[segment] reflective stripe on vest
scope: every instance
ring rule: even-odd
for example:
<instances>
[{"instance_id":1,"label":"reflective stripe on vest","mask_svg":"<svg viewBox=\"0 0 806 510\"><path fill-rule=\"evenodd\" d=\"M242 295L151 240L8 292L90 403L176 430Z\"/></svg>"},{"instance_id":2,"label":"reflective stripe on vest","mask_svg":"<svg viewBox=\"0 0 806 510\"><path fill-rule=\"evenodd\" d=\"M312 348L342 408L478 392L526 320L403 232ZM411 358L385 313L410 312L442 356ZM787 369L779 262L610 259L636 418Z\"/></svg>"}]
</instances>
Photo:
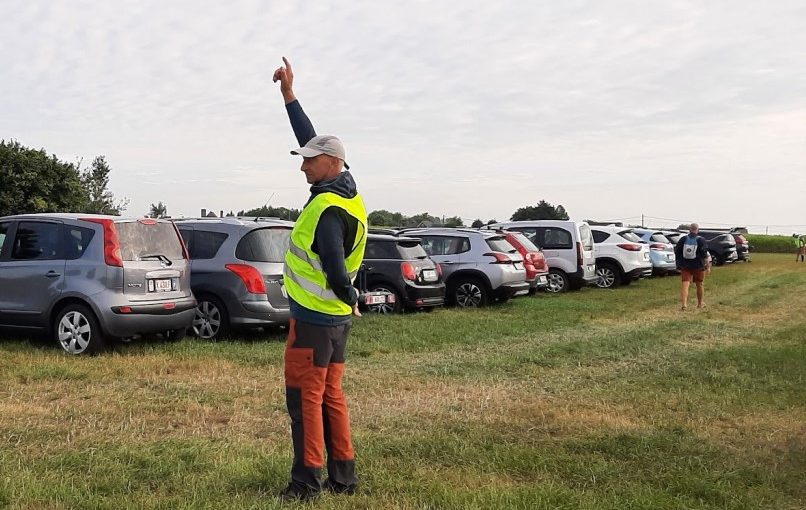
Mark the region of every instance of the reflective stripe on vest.
<instances>
[{"instance_id":1,"label":"reflective stripe on vest","mask_svg":"<svg viewBox=\"0 0 806 510\"><path fill-rule=\"evenodd\" d=\"M312 249L317 224L322 213L330 207L338 207L357 220L359 224L358 230L351 252L345 256L345 267L351 281L355 279L363 259L367 234L366 230L367 220L365 208L359 194L349 200L333 193L324 193L314 196L303 210L291 234L289 248L285 256L285 284L289 297L302 306L311 310L331 315L349 315L353 309L338 298L330 287L318 256Z\"/></svg>"}]
</instances>

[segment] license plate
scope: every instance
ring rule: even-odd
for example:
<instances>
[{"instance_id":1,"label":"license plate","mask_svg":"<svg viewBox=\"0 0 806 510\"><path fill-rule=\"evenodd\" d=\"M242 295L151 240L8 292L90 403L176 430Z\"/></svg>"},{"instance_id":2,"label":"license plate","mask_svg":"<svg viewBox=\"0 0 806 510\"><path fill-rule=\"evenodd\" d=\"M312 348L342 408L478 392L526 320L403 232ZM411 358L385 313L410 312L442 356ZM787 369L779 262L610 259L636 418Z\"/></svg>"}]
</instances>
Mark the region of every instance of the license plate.
<instances>
[{"instance_id":1,"label":"license plate","mask_svg":"<svg viewBox=\"0 0 806 510\"><path fill-rule=\"evenodd\" d=\"M645 261L650 259L650 256L648 252L644 252L643 257L643 258Z\"/></svg>"},{"instance_id":2,"label":"license plate","mask_svg":"<svg viewBox=\"0 0 806 510\"><path fill-rule=\"evenodd\" d=\"M155 288L156 292L166 292L171 291L171 279L156 279L155 282Z\"/></svg>"},{"instance_id":3,"label":"license plate","mask_svg":"<svg viewBox=\"0 0 806 510\"><path fill-rule=\"evenodd\" d=\"M514 268L517 270L519 270L523 269L523 265L520 263L516 263L518 262L514 263Z\"/></svg>"},{"instance_id":4,"label":"license plate","mask_svg":"<svg viewBox=\"0 0 806 510\"><path fill-rule=\"evenodd\" d=\"M674 254L667 254L667 260L670 261L674 261L675 257L674 258Z\"/></svg>"},{"instance_id":5,"label":"license plate","mask_svg":"<svg viewBox=\"0 0 806 510\"><path fill-rule=\"evenodd\" d=\"M547 277L545 276L539 276L538 278L538 282L541 284L546 284L547 282Z\"/></svg>"},{"instance_id":6,"label":"license plate","mask_svg":"<svg viewBox=\"0 0 806 510\"><path fill-rule=\"evenodd\" d=\"M387 299L388 298L384 295L370 295L366 297L367 304L370 305L381 304L385 304Z\"/></svg>"},{"instance_id":7,"label":"license plate","mask_svg":"<svg viewBox=\"0 0 806 510\"><path fill-rule=\"evenodd\" d=\"M422 271L423 278L424 280L429 282L436 281L437 279L437 274L435 270L427 269Z\"/></svg>"}]
</instances>

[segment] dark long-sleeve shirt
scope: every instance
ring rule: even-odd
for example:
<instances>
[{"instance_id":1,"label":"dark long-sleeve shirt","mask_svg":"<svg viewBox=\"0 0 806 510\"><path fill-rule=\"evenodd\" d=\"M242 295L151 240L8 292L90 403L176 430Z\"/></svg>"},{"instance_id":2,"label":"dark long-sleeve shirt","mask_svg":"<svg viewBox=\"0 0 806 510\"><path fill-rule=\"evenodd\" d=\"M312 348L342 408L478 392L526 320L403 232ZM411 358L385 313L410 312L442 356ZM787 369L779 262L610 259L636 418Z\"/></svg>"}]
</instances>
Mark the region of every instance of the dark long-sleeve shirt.
<instances>
[{"instance_id":1,"label":"dark long-sleeve shirt","mask_svg":"<svg viewBox=\"0 0 806 510\"><path fill-rule=\"evenodd\" d=\"M357 302L358 296L346 271L345 258L352 250L358 230L358 221L341 208L332 207L323 211L316 228L312 249L319 257L329 286L340 300L351 306ZM286 106L292 128L299 144L303 146L316 135L315 129L298 101L293 101ZM316 183L311 186L311 199L319 193L331 192L346 198L353 198L357 193L356 185L350 173L345 171L333 180ZM291 300L291 313L294 318L307 322L324 325L334 325L349 322L350 316L333 316L307 309Z\"/></svg>"}]
</instances>

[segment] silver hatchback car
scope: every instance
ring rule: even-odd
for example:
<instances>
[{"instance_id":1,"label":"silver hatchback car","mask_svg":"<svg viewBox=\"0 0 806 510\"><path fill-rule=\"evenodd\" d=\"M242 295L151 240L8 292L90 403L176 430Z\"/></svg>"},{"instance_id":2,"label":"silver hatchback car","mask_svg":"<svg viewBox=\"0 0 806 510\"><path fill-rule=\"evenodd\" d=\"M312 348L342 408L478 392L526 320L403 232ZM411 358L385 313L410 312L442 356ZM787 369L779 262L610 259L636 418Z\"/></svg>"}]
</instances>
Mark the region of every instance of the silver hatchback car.
<instances>
[{"instance_id":1,"label":"silver hatchback car","mask_svg":"<svg viewBox=\"0 0 806 510\"><path fill-rule=\"evenodd\" d=\"M439 263L442 268L447 287L446 301L460 307L476 307L485 305L495 300L507 300L513 297L528 294L530 285L526 280L527 275L521 254L499 233L459 228L429 228L425 229L406 229L399 232L404 235L421 239L423 247L433 261Z\"/></svg>"},{"instance_id":2,"label":"silver hatchback car","mask_svg":"<svg viewBox=\"0 0 806 510\"><path fill-rule=\"evenodd\" d=\"M130 339L144 334L157 333L175 337L182 336L192 320L196 303L191 291L188 257L176 227L169 221L80 214L36 214L0 217L0 326L50 332L58 344L69 354L95 353L104 349L111 338Z\"/></svg>"}]
</instances>

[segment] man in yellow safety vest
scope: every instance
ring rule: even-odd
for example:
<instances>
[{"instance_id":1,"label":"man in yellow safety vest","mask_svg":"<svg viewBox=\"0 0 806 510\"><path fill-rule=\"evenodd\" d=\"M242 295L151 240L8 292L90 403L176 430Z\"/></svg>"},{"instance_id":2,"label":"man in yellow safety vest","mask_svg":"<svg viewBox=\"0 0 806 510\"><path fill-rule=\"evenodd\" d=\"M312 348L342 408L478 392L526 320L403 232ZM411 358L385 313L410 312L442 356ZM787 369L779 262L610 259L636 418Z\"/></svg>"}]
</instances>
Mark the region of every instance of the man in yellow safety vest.
<instances>
[{"instance_id":1,"label":"man in yellow safety vest","mask_svg":"<svg viewBox=\"0 0 806 510\"><path fill-rule=\"evenodd\" d=\"M291 317L284 359L287 408L290 416L294 455L290 483L278 496L283 500L307 500L317 496L325 488L335 493L354 494L357 482L347 407L341 384L344 371L345 351L352 315L360 316L358 309L359 292L352 285L363 259L367 235L367 216L363 202L345 160L344 146L336 136L317 135L310 121L303 111L293 92L293 72L287 59L283 58L284 65L275 71L273 79L278 82L295 135L301 147L290 153L303 157L301 169L310 185L311 195L291 233L289 249L285 256L284 284L289 297ZM327 453L327 480L322 477L326 449Z\"/></svg>"}]
</instances>

